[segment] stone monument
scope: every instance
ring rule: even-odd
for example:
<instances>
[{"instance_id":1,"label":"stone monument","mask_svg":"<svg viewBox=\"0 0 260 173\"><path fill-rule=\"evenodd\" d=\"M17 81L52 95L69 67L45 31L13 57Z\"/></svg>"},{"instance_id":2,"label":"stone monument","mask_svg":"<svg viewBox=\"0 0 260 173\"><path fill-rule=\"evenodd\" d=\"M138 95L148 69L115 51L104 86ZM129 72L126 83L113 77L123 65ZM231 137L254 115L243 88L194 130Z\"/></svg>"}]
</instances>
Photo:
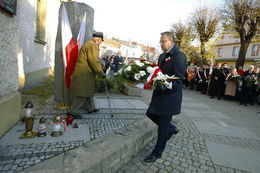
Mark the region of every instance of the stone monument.
<instances>
[{"instance_id":1,"label":"stone monument","mask_svg":"<svg viewBox=\"0 0 260 173\"><path fill-rule=\"evenodd\" d=\"M59 11L59 24L58 24L56 40L55 47L55 67L54 72L55 76L54 89L54 99L57 103L56 106L56 108L64 109L68 108L66 106L62 107L63 106L57 106L58 105L66 105L70 103L69 98L69 91L67 87L66 89L64 70L64 64L62 56L62 50L61 29L61 12L62 6L61 4ZM90 39L91 39L93 31L94 12L93 8L83 3L75 2L63 2L66 8L68 17L70 23L72 34L75 40L76 40L78 35L81 23L85 13L86 11L86 29L85 38L84 42L85 42Z\"/></svg>"}]
</instances>

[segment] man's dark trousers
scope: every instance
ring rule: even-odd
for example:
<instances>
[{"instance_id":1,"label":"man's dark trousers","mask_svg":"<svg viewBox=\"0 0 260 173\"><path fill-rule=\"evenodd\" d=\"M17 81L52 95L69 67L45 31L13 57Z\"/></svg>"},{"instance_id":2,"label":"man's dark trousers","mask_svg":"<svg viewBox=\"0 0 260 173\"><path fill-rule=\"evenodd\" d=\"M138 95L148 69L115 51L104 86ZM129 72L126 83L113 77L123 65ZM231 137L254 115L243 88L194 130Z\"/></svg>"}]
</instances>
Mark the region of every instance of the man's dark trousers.
<instances>
[{"instance_id":1,"label":"man's dark trousers","mask_svg":"<svg viewBox=\"0 0 260 173\"><path fill-rule=\"evenodd\" d=\"M147 115L154 123L158 125L158 138L154 149L151 154L157 157L161 157L163 151L164 151L166 145L167 139L171 136L169 135L173 134L176 129L176 126L172 124L171 125L172 115L163 116L151 115Z\"/></svg>"}]
</instances>

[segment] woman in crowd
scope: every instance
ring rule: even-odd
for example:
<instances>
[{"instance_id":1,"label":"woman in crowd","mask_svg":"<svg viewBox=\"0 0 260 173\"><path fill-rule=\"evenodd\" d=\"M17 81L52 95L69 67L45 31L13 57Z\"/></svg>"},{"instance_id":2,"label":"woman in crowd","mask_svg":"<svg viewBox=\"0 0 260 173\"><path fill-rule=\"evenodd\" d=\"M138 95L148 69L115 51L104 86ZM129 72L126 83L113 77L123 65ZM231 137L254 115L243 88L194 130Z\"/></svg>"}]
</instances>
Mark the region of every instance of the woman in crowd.
<instances>
[{"instance_id":1,"label":"woman in crowd","mask_svg":"<svg viewBox=\"0 0 260 173\"><path fill-rule=\"evenodd\" d=\"M237 72L236 68L234 68L230 71L232 72L228 74L226 80L227 78L227 82L225 90L225 96L228 100L232 100L233 98L234 96L235 98L236 92L238 81L239 76Z\"/></svg>"}]
</instances>

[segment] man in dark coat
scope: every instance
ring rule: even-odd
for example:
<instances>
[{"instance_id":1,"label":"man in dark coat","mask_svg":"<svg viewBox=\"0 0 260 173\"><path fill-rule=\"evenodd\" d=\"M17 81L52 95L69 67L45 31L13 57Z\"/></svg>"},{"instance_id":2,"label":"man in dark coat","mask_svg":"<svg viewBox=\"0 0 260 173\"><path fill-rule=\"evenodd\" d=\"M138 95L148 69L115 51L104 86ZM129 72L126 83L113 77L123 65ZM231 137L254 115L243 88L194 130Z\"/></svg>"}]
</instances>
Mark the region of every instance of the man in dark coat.
<instances>
[{"instance_id":1,"label":"man in dark coat","mask_svg":"<svg viewBox=\"0 0 260 173\"><path fill-rule=\"evenodd\" d=\"M240 105L245 104L243 105L247 106L248 102L252 105L254 104L255 93L256 87L255 83L256 79L256 73L254 71L254 66L252 65L250 65L248 70L244 72L243 76L242 90L242 94L240 100Z\"/></svg>"},{"instance_id":2,"label":"man in dark coat","mask_svg":"<svg viewBox=\"0 0 260 173\"><path fill-rule=\"evenodd\" d=\"M121 52L117 52L119 53L114 57L114 61L115 67L114 72L118 72L121 68L123 65L123 60L124 62L122 55L121 57Z\"/></svg>"},{"instance_id":3,"label":"man in dark coat","mask_svg":"<svg viewBox=\"0 0 260 173\"><path fill-rule=\"evenodd\" d=\"M182 80L185 76L186 64L186 56L177 47L174 42L174 35L170 32L162 32L160 40L161 47L164 52L159 57L158 64L163 74L166 74L170 76L174 75L180 79L172 81L172 89L167 89L162 91L158 90L154 90L150 104L146 114L154 123L158 125L158 137L157 142L154 149L151 154L144 159L145 162L152 162L156 161L156 159L161 157L162 153L164 150L167 140L169 140L173 134L178 134L178 129L172 123L171 125L172 116L181 113L182 93Z\"/></svg>"},{"instance_id":4,"label":"man in dark coat","mask_svg":"<svg viewBox=\"0 0 260 173\"><path fill-rule=\"evenodd\" d=\"M225 76L224 78L223 70L220 63L218 63L216 68L214 69L213 70L211 78L212 90L212 94L210 98L214 98L216 94L218 97L218 99L221 99L222 95L223 88L224 86L223 87L225 80Z\"/></svg>"}]
</instances>

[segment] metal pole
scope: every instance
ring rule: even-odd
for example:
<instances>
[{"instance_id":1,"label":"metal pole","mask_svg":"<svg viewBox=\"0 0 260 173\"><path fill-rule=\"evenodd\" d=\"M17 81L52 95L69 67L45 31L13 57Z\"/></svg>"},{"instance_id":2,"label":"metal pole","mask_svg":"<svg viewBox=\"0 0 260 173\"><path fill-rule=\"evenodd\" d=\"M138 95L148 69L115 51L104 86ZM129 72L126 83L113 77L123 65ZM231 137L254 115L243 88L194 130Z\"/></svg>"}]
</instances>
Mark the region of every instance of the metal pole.
<instances>
[{"instance_id":1,"label":"metal pole","mask_svg":"<svg viewBox=\"0 0 260 173\"><path fill-rule=\"evenodd\" d=\"M111 113L111 117L114 117L112 113L112 110L109 98L108 89L107 88L106 79L103 79L105 87L106 93L106 95L108 102Z\"/></svg>"}]
</instances>

